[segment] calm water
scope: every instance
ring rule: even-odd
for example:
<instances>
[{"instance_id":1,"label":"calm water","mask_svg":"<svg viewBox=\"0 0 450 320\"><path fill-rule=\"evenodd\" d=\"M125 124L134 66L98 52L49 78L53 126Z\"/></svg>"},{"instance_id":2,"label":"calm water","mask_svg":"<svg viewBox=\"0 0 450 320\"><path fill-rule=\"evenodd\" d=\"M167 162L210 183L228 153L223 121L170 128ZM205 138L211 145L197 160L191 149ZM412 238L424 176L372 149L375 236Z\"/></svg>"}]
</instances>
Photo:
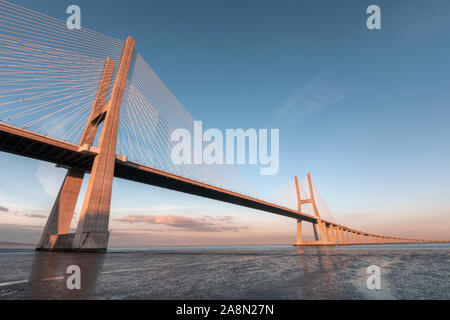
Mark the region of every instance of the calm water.
<instances>
[{"instance_id":1,"label":"calm water","mask_svg":"<svg viewBox=\"0 0 450 320\"><path fill-rule=\"evenodd\" d=\"M307 247L298 249L291 246L243 247L111 248L107 254L39 253L26 249L0 249L0 299L450 299L450 244L355 246L324 248ZM66 284L68 276L65 269L70 265L78 265L81 269L81 290L68 290ZM366 270L371 264L381 267L381 290L368 290L366 283L368 276Z\"/></svg>"}]
</instances>

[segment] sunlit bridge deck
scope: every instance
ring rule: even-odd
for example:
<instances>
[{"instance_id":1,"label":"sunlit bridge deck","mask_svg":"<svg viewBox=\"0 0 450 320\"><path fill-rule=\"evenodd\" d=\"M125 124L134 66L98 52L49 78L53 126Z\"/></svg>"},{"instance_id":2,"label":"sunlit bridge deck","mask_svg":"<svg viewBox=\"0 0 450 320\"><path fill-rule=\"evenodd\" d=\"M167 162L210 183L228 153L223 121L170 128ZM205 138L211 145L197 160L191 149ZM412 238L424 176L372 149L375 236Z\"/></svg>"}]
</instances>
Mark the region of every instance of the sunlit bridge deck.
<instances>
[{"instance_id":1,"label":"sunlit bridge deck","mask_svg":"<svg viewBox=\"0 0 450 320\"><path fill-rule=\"evenodd\" d=\"M199 196L281 215L286 217L303 220L315 224L316 218L309 215L299 213L291 209L243 195L207 184L162 171L140 164L119 160L123 157L118 156L115 163L114 176L123 179L142 183ZM90 173L96 153L95 151L80 150L78 146L62 141L0 123L0 151L11 153L56 164L57 166L69 168L76 167Z\"/></svg>"},{"instance_id":2,"label":"sunlit bridge deck","mask_svg":"<svg viewBox=\"0 0 450 320\"><path fill-rule=\"evenodd\" d=\"M346 227L303 213L275 204L210 185L133 162L127 161L125 157L117 155L115 162L114 177L123 179L194 195L271 213L315 224L324 224L329 231L336 230L335 234L326 240L316 241L300 241L295 244L308 246L344 244L369 244L423 242L436 242L428 240L415 240L403 238L384 237ZM96 150L85 150L76 145L4 124L0 122L0 151L6 152L35 159L52 163L60 167L69 168L79 168L87 173L91 170L94 159L97 154Z\"/></svg>"}]
</instances>

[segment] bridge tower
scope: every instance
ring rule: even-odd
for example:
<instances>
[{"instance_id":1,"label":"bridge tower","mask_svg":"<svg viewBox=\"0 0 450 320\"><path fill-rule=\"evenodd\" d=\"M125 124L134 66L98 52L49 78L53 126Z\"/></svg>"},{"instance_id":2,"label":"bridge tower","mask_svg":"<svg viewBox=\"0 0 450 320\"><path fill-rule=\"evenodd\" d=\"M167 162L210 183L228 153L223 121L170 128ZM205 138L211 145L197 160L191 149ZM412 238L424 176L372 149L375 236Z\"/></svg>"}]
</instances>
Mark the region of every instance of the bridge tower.
<instances>
[{"instance_id":1,"label":"bridge tower","mask_svg":"<svg viewBox=\"0 0 450 320\"><path fill-rule=\"evenodd\" d=\"M336 240L334 236L334 230L332 225L327 225L321 218L315 200L313 186L310 173L308 173L307 176L309 192L309 199L301 199L300 194L300 189L298 179L299 178L295 177L295 181L296 191L298 206L298 212L302 214L302 205L309 203L312 205L315 214L316 222L312 223L315 241L303 241L302 236L302 220L300 219L297 220L297 240L294 245L298 246L307 245L332 245L336 244Z\"/></svg>"},{"instance_id":2,"label":"bridge tower","mask_svg":"<svg viewBox=\"0 0 450 320\"><path fill-rule=\"evenodd\" d=\"M116 148L120 115L120 108L135 47L135 40L129 36L124 46L121 59L109 100L105 102L107 97L115 67L114 61L107 58L88 122L79 143L80 151L93 152L95 155L76 233L69 233L70 226L84 177L85 171L78 168L69 168L37 246L36 250L49 251L85 251L102 252L106 251L109 238L109 233L108 229L112 187L116 157ZM98 147L93 147L98 128L103 121L103 126L99 140Z\"/></svg>"}]
</instances>

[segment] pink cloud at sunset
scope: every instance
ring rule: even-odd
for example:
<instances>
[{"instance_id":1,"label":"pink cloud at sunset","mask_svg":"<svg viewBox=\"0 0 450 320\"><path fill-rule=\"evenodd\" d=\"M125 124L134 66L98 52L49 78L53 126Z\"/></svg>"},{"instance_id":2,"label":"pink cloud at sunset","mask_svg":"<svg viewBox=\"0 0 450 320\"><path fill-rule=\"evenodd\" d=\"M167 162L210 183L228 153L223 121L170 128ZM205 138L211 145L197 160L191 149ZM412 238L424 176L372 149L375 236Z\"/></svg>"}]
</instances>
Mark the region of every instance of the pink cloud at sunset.
<instances>
[{"instance_id":1,"label":"pink cloud at sunset","mask_svg":"<svg viewBox=\"0 0 450 320\"><path fill-rule=\"evenodd\" d=\"M122 218L114 219L118 222L133 223L140 223L162 225L194 231L209 232L215 232L230 231L237 232L247 227L233 225L233 218L229 216L219 217L215 217L205 216L198 218L176 215L155 216L153 215L149 216L143 215L128 215Z\"/></svg>"}]
</instances>

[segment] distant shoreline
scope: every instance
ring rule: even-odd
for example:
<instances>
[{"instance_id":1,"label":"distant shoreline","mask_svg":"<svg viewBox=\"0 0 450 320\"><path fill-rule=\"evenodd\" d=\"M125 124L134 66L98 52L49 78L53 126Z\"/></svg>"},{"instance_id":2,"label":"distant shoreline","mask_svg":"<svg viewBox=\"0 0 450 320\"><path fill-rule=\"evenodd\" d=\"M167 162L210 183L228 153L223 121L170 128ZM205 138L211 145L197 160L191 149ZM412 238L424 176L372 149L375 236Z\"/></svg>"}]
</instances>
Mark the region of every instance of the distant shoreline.
<instances>
[{"instance_id":1,"label":"distant shoreline","mask_svg":"<svg viewBox=\"0 0 450 320\"><path fill-rule=\"evenodd\" d=\"M0 248L25 248L34 247L34 245L0 245Z\"/></svg>"},{"instance_id":2,"label":"distant shoreline","mask_svg":"<svg viewBox=\"0 0 450 320\"><path fill-rule=\"evenodd\" d=\"M25 247L35 247L36 245L37 244L26 243L14 242L0 241L0 248L5 248L12 247L10 248Z\"/></svg>"}]
</instances>

